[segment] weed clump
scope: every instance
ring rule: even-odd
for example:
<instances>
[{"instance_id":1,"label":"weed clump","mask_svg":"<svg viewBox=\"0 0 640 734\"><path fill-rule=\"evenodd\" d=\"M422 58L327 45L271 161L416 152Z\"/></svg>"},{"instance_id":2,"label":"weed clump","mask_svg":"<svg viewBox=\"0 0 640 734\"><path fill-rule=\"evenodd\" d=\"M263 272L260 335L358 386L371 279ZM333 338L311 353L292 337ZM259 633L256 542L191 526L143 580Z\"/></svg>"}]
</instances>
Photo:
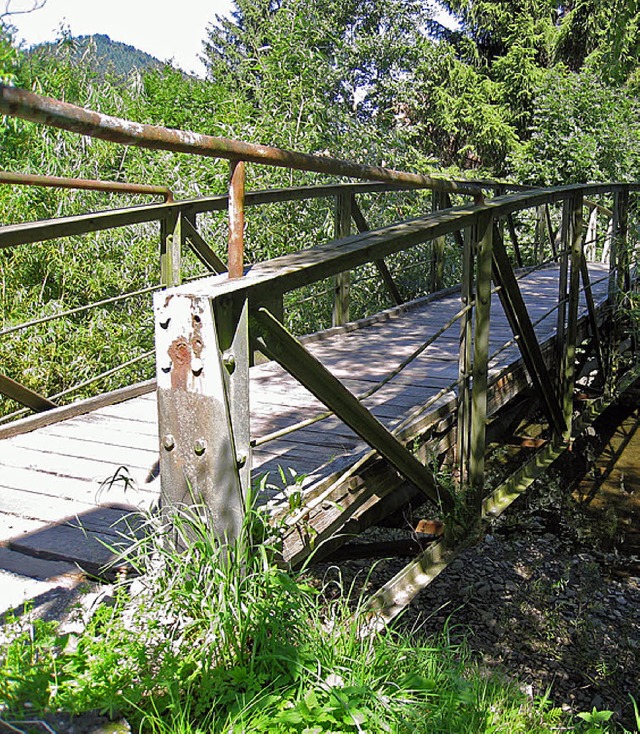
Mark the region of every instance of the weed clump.
<instances>
[{"instance_id":1,"label":"weed clump","mask_svg":"<svg viewBox=\"0 0 640 734\"><path fill-rule=\"evenodd\" d=\"M126 717L136 732L174 732L543 732L557 725L561 714L543 702L532 702L513 684L482 672L470 663L462 647L450 644L445 633L440 639L427 639L416 633L363 634L365 606L357 603L355 613L346 593L329 604L324 595L275 564L273 544L265 541L265 528L255 511L249 512L239 538L223 545L213 536L203 508L190 508L147 520L147 534L129 553L128 561L140 575L132 582L118 585L113 606L101 606L78 638L60 632L55 625L25 615L5 625L6 642L0 651L0 703L5 720L61 711L75 714L95 710Z\"/></svg>"}]
</instances>

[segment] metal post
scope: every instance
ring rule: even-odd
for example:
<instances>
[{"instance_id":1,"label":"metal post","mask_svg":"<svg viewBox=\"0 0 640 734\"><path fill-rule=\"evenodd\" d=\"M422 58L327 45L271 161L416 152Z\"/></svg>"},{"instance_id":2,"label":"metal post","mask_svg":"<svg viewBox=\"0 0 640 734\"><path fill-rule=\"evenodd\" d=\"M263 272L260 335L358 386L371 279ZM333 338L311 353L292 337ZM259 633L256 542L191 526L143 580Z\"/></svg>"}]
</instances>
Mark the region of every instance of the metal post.
<instances>
[{"instance_id":1,"label":"metal post","mask_svg":"<svg viewBox=\"0 0 640 734\"><path fill-rule=\"evenodd\" d=\"M244 265L244 222L245 190L246 176L244 160L231 160L230 166L229 203L228 207L229 225L228 258L228 268L229 278L235 278L242 277Z\"/></svg>"},{"instance_id":2,"label":"metal post","mask_svg":"<svg viewBox=\"0 0 640 734\"><path fill-rule=\"evenodd\" d=\"M444 289L444 276L445 236L436 238L432 242L431 269L431 280L430 289L432 293ZM446 199L443 193L434 190L432 193L432 212L436 212L446 207Z\"/></svg>"},{"instance_id":3,"label":"metal post","mask_svg":"<svg viewBox=\"0 0 640 734\"><path fill-rule=\"evenodd\" d=\"M459 469L459 482L461 487L467 486L469 481L469 444L471 420L470 401L472 354L472 314L470 310L464 313L460 321L459 377L458 396L457 445L457 457ZM473 297L473 252L472 229L465 229L462 257L461 303L465 307L471 304Z\"/></svg>"},{"instance_id":4,"label":"metal post","mask_svg":"<svg viewBox=\"0 0 640 734\"><path fill-rule=\"evenodd\" d=\"M206 517L216 535L222 540L237 537L242 523L244 506L244 494L250 463L245 436L249 431L243 424L248 398L248 366L247 359L246 306L239 308L234 302L230 318L223 307L215 320L212 305L207 297L189 294L167 295L163 292L154 296L156 344L160 464L162 506L167 509L186 506L206 508ZM216 322L222 322L220 339ZM220 347L225 344L231 344L225 351Z\"/></svg>"},{"instance_id":5,"label":"metal post","mask_svg":"<svg viewBox=\"0 0 640 734\"><path fill-rule=\"evenodd\" d=\"M622 335L620 321L618 313L624 294L628 288L629 283L627 245L628 209L628 189L621 189L614 192L614 200L612 222L612 232L610 248L610 265L608 291L610 320L609 337L607 347L607 366L606 385L607 393L611 394L615 386L616 369Z\"/></svg>"},{"instance_id":6,"label":"metal post","mask_svg":"<svg viewBox=\"0 0 640 734\"><path fill-rule=\"evenodd\" d=\"M161 220L161 248L160 252L161 268L161 283L166 287L171 287L181 284L181 254L183 234L182 229L182 213L179 211L171 211L168 215Z\"/></svg>"},{"instance_id":7,"label":"metal post","mask_svg":"<svg viewBox=\"0 0 640 734\"><path fill-rule=\"evenodd\" d=\"M555 377L557 393L562 403L564 393L563 386L564 375L563 370L565 339L567 324L567 298L569 263L572 240L572 216L573 198L568 198L563 201L561 228L561 250L559 254L559 261L560 269L558 283L558 301L555 350L556 354L555 364L559 366ZM563 429L563 435L566 429L566 424Z\"/></svg>"},{"instance_id":8,"label":"metal post","mask_svg":"<svg viewBox=\"0 0 640 734\"><path fill-rule=\"evenodd\" d=\"M350 293L350 272L346 271L338 274L334 278L334 298L332 320L333 326L337 326L347 323L349 319ZM351 235L351 197L347 194L340 194L336 196L335 219L335 237L338 239Z\"/></svg>"},{"instance_id":9,"label":"metal post","mask_svg":"<svg viewBox=\"0 0 640 734\"><path fill-rule=\"evenodd\" d=\"M583 198L581 194L577 194L570 199L566 201L565 205L568 211L568 238L570 268L569 291L567 309L567 316L568 320L566 334L564 341L564 355L562 373L562 398L565 429L563 436L565 441L569 441L572 433L573 397L575 378L575 364L577 333L578 310L580 291L580 280L581 262L583 258L582 230L583 218Z\"/></svg>"},{"instance_id":10,"label":"metal post","mask_svg":"<svg viewBox=\"0 0 640 734\"><path fill-rule=\"evenodd\" d=\"M488 364L490 320L493 231L493 217L490 212L482 214L479 218L475 235L477 256L473 373L471 404L472 415L471 420L469 473L469 485L472 492L471 501L479 519L482 507L484 480L484 464L486 433L487 399Z\"/></svg>"},{"instance_id":11,"label":"metal post","mask_svg":"<svg viewBox=\"0 0 640 734\"><path fill-rule=\"evenodd\" d=\"M548 235L554 259L557 259L557 248L556 237L554 233L550 210L549 205L545 203L545 212L547 228Z\"/></svg>"},{"instance_id":12,"label":"metal post","mask_svg":"<svg viewBox=\"0 0 640 734\"><path fill-rule=\"evenodd\" d=\"M506 219L514 251L516 263L518 267L523 267L523 262L518 240L517 235L514 218L511 214L507 214Z\"/></svg>"},{"instance_id":13,"label":"metal post","mask_svg":"<svg viewBox=\"0 0 640 734\"><path fill-rule=\"evenodd\" d=\"M218 340L219 355L224 368L222 372L224 380L225 394L240 481L240 487L243 499L247 497L250 490L251 480L250 410L249 403L249 362L252 355L249 345L249 328L248 301L241 293L216 299L213 303L214 316Z\"/></svg>"}]
</instances>

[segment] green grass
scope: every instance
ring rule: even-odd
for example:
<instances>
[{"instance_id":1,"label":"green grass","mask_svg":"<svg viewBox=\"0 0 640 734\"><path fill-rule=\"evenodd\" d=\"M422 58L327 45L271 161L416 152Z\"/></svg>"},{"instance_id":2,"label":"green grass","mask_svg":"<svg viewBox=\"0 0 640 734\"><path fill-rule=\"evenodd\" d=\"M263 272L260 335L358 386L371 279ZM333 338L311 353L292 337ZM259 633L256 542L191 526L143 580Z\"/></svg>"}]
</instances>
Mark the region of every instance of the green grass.
<instances>
[{"instance_id":1,"label":"green grass","mask_svg":"<svg viewBox=\"0 0 640 734\"><path fill-rule=\"evenodd\" d=\"M101 606L79 638L59 633L55 624L31 619L29 613L6 624L0 656L0 705L5 721L60 710L73 714L93 710L126 716L134 731L159 733L250 732L547 732L573 726L545 701L531 702L514 683L482 670L471 662L463 647L451 645L445 630L439 639L428 639L418 633L363 634L364 605L349 603L348 589L342 589L337 601L274 565L272 542L253 543L253 539L265 540L264 528L255 514L250 512L239 540L222 548L208 530L205 512L185 511L174 513L171 525L156 518L147 520L150 532L133 550L129 559L142 575L132 583L119 586L114 606ZM575 731L609 731L610 722L590 716L573 724Z\"/></svg>"}]
</instances>

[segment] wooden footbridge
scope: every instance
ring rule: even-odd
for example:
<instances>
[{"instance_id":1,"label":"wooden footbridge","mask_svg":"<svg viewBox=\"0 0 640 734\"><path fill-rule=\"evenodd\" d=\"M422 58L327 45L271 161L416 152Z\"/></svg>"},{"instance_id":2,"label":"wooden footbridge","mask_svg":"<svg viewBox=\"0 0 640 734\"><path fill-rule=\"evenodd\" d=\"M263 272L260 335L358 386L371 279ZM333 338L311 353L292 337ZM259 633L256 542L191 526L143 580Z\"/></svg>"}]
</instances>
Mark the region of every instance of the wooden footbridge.
<instances>
[{"instance_id":1,"label":"wooden footbridge","mask_svg":"<svg viewBox=\"0 0 640 734\"><path fill-rule=\"evenodd\" d=\"M223 539L237 533L251 493L283 528L283 560L298 565L313 552L320 557L363 530L416 500L424 502L423 513L444 523L444 536L434 541L376 596L376 603L389 618L553 462L606 406L637 378L634 306L638 184L595 184L536 190L485 182L457 182L126 122L7 87L0 87L0 112L119 143L231 160L229 195L175 202L169 190L147 187L147 193L164 195L164 202L0 228L0 249L148 222L160 222L161 290L153 285L156 379L62 406L24 385L17 375L0 375L0 392L35 412L0 426L0 528L4 545L25 554L73 561L95 574L108 559L122 529L116 522L133 507L203 505L214 531ZM242 259L245 207L321 199L335 202L335 239L246 267ZM361 181L248 193L244 190L245 162L351 177ZM369 228L359 202L401 194L423 203L422 215ZM229 210L228 260L198 231L198 214ZM112 184L4 174L5 183L108 188ZM190 250L211 274L184 283L181 262ZM293 336L297 323L312 324L330 294L333 323ZM358 279L375 283L358 302Z\"/></svg>"}]
</instances>

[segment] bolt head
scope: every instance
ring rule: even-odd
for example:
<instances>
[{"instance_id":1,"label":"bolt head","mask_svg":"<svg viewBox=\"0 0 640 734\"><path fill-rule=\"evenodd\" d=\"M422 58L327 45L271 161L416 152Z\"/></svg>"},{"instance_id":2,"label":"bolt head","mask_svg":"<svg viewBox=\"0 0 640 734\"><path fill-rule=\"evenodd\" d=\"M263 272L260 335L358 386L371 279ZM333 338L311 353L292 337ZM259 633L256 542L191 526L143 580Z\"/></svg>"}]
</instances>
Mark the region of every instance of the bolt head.
<instances>
[{"instance_id":1,"label":"bolt head","mask_svg":"<svg viewBox=\"0 0 640 734\"><path fill-rule=\"evenodd\" d=\"M202 373L203 369L203 364L202 360L198 358L194 358L191 363L192 372L194 376L198 376Z\"/></svg>"},{"instance_id":2,"label":"bolt head","mask_svg":"<svg viewBox=\"0 0 640 734\"><path fill-rule=\"evenodd\" d=\"M175 446L175 440L173 434L166 434L162 440L162 444L166 451L171 451Z\"/></svg>"},{"instance_id":3,"label":"bolt head","mask_svg":"<svg viewBox=\"0 0 640 734\"><path fill-rule=\"evenodd\" d=\"M202 456L205 452L207 448L207 441L202 438L195 440L194 447L194 451L197 456Z\"/></svg>"},{"instance_id":4,"label":"bolt head","mask_svg":"<svg viewBox=\"0 0 640 734\"><path fill-rule=\"evenodd\" d=\"M222 359L224 365L228 372L231 373L234 371L236 363L235 362L235 357L233 353L229 351L225 351L223 354Z\"/></svg>"}]
</instances>

